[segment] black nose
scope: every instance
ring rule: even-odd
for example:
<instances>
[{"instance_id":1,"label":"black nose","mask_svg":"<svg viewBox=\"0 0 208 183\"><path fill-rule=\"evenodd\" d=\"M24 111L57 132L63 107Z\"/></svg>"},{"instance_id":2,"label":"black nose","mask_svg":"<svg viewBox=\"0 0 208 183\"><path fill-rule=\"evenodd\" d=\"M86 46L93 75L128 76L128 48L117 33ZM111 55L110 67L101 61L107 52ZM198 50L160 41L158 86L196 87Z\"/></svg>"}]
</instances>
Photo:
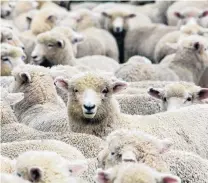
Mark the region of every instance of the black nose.
<instances>
[{"instance_id":1,"label":"black nose","mask_svg":"<svg viewBox=\"0 0 208 183\"><path fill-rule=\"evenodd\" d=\"M116 32L120 32L120 28L118 27L116 27Z\"/></svg>"},{"instance_id":2,"label":"black nose","mask_svg":"<svg viewBox=\"0 0 208 183\"><path fill-rule=\"evenodd\" d=\"M36 56L32 56L33 59L36 59L38 57Z\"/></svg>"},{"instance_id":3,"label":"black nose","mask_svg":"<svg viewBox=\"0 0 208 183\"><path fill-rule=\"evenodd\" d=\"M84 104L85 105L83 105L86 110L89 111L90 111L95 108L95 105L93 105L89 106Z\"/></svg>"}]
</instances>

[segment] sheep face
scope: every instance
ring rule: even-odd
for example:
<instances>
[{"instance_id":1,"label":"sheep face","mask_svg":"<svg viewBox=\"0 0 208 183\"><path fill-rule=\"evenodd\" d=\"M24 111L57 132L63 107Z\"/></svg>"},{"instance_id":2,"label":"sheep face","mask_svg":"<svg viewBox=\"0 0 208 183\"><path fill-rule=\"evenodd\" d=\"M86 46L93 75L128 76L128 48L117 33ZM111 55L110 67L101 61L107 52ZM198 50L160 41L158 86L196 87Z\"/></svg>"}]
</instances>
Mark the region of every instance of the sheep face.
<instances>
[{"instance_id":1,"label":"sheep face","mask_svg":"<svg viewBox=\"0 0 208 183\"><path fill-rule=\"evenodd\" d=\"M127 130L121 130L113 132L107 137L108 147L109 148L104 149L98 156L99 164L103 166L102 168L111 167L112 165L116 165L122 162L131 162L136 163L140 162L148 164L149 158L150 160L152 156L156 157L165 152L169 149L172 144L169 139L160 140L154 137L144 133L134 130L129 131ZM153 166L155 165L151 165L149 166Z\"/></svg>"},{"instance_id":2,"label":"sheep face","mask_svg":"<svg viewBox=\"0 0 208 183\"><path fill-rule=\"evenodd\" d=\"M19 65L24 64L24 60L26 59L26 56L22 50L22 49L17 47L6 44L2 44L1 47L1 74L2 76L6 76L11 75L11 72L13 68Z\"/></svg>"},{"instance_id":3,"label":"sheep face","mask_svg":"<svg viewBox=\"0 0 208 183\"><path fill-rule=\"evenodd\" d=\"M168 111L173 110L192 105L196 103L200 103L201 101L202 100L208 98L208 89L206 88L201 88L192 84L187 84L187 87L185 84L179 83L176 83L168 85L163 89L158 89L150 88L148 93L152 96L161 100L162 100L163 108Z\"/></svg>"},{"instance_id":4,"label":"sheep face","mask_svg":"<svg viewBox=\"0 0 208 183\"><path fill-rule=\"evenodd\" d=\"M112 111L111 103L112 95L126 87L126 83L119 81L114 82L110 80L106 79L102 76L95 73L86 73L75 77L70 80L65 79L60 77L61 78L56 78L55 83L60 89L66 90L69 94L68 108L70 113L69 115L72 115L76 117L80 117L82 119L89 119L93 122L98 122L103 119L107 117L108 113Z\"/></svg>"},{"instance_id":5,"label":"sheep face","mask_svg":"<svg viewBox=\"0 0 208 183\"><path fill-rule=\"evenodd\" d=\"M144 164L139 164L125 163L106 170L98 169L95 178L97 182L98 183L124 183L122 182L129 183L181 183L181 181L179 177L169 174L160 173L152 169Z\"/></svg>"},{"instance_id":6,"label":"sheep face","mask_svg":"<svg viewBox=\"0 0 208 183\"><path fill-rule=\"evenodd\" d=\"M15 2L9 1L10 0L6 1L1 1L1 18L6 18L10 16L15 6Z\"/></svg>"},{"instance_id":7,"label":"sheep face","mask_svg":"<svg viewBox=\"0 0 208 183\"><path fill-rule=\"evenodd\" d=\"M72 176L77 174L85 169L86 169L86 165L82 162L76 163L71 163L66 160L56 153L55 152L45 151L27 151L19 156L17 159L16 164L16 174L26 180L28 180L32 182L43 183L54 183L61 182L66 183L72 181L73 183L73 179L69 176L73 175Z\"/></svg>"},{"instance_id":8,"label":"sheep face","mask_svg":"<svg viewBox=\"0 0 208 183\"><path fill-rule=\"evenodd\" d=\"M179 19L178 25L180 28L180 26L192 23L195 23L201 25L201 20L205 18L208 14L208 10L204 10L202 11L199 9L192 7L187 7L189 8L185 8L182 12L178 12L178 11L173 14Z\"/></svg>"},{"instance_id":9,"label":"sheep face","mask_svg":"<svg viewBox=\"0 0 208 183\"><path fill-rule=\"evenodd\" d=\"M132 18L136 16L136 14L123 11L118 11L120 10L116 11L115 10L113 11L103 12L102 14L106 19L107 17L107 21L105 26L107 27L105 28L115 33L120 33L128 30L128 21L131 17Z\"/></svg>"},{"instance_id":10,"label":"sheep face","mask_svg":"<svg viewBox=\"0 0 208 183\"><path fill-rule=\"evenodd\" d=\"M65 43L66 43L65 39L62 35L58 34L55 32L47 32L39 35L38 35L37 39L37 43L32 53L32 57L33 61L32 62L36 65L40 65L47 61L50 62L51 66L53 65L53 61L58 59L59 60L61 59L58 57L65 55L64 50L65 52Z\"/></svg>"},{"instance_id":11,"label":"sheep face","mask_svg":"<svg viewBox=\"0 0 208 183\"><path fill-rule=\"evenodd\" d=\"M24 51L24 46L23 44L18 37L10 27L1 27L1 43L8 43L8 44L22 48Z\"/></svg>"}]
</instances>

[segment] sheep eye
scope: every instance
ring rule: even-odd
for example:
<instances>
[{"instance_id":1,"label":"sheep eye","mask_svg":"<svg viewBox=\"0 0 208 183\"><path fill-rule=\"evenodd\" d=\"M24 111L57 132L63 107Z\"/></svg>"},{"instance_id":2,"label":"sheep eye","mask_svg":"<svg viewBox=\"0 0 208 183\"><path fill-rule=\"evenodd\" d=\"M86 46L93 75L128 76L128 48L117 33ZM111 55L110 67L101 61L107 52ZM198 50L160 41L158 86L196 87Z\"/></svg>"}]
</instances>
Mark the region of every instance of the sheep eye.
<instances>
[{"instance_id":1,"label":"sheep eye","mask_svg":"<svg viewBox=\"0 0 208 183\"><path fill-rule=\"evenodd\" d=\"M52 44L48 44L48 47L51 48L54 46Z\"/></svg>"},{"instance_id":2,"label":"sheep eye","mask_svg":"<svg viewBox=\"0 0 208 183\"><path fill-rule=\"evenodd\" d=\"M107 94L109 92L108 88L104 88L102 91L103 94Z\"/></svg>"},{"instance_id":3,"label":"sheep eye","mask_svg":"<svg viewBox=\"0 0 208 183\"><path fill-rule=\"evenodd\" d=\"M111 155L115 155L115 152L111 152Z\"/></svg>"},{"instance_id":4,"label":"sheep eye","mask_svg":"<svg viewBox=\"0 0 208 183\"><path fill-rule=\"evenodd\" d=\"M73 89L73 90L76 94L78 91L77 89Z\"/></svg>"},{"instance_id":5,"label":"sheep eye","mask_svg":"<svg viewBox=\"0 0 208 183\"><path fill-rule=\"evenodd\" d=\"M118 154L118 158L121 158L122 156L122 154Z\"/></svg>"},{"instance_id":6,"label":"sheep eye","mask_svg":"<svg viewBox=\"0 0 208 183\"><path fill-rule=\"evenodd\" d=\"M192 101L192 98L190 97L188 97L186 101Z\"/></svg>"},{"instance_id":7,"label":"sheep eye","mask_svg":"<svg viewBox=\"0 0 208 183\"><path fill-rule=\"evenodd\" d=\"M3 62L9 61L8 57L3 57L1 58Z\"/></svg>"},{"instance_id":8,"label":"sheep eye","mask_svg":"<svg viewBox=\"0 0 208 183\"><path fill-rule=\"evenodd\" d=\"M7 40L12 40L12 37L8 37Z\"/></svg>"},{"instance_id":9,"label":"sheep eye","mask_svg":"<svg viewBox=\"0 0 208 183\"><path fill-rule=\"evenodd\" d=\"M19 173L17 173L17 176L21 177L21 174Z\"/></svg>"},{"instance_id":10,"label":"sheep eye","mask_svg":"<svg viewBox=\"0 0 208 183\"><path fill-rule=\"evenodd\" d=\"M163 99L164 102L167 102L167 100L165 96Z\"/></svg>"}]
</instances>

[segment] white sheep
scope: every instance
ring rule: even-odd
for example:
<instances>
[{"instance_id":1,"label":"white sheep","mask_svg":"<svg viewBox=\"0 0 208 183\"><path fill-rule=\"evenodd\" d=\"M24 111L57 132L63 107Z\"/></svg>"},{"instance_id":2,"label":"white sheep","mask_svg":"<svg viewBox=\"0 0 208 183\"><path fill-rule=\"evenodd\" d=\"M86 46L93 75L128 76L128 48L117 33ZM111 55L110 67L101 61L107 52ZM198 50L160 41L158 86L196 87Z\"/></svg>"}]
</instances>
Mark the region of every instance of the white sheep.
<instances>
[{"instance_id":1,"label":"white sheep","mask_svg":"<svg viewBox=\"0 0 208 183\"><path fill-rule=\"evenodd\" d=\"M69 96L68 107L68 115L71 129L75 132L93 134L100 137L104 137L115 129L122 128L137 128L154 135L161 137L169 137L173 138L176 148L195 152L204 157L208 157L207 150L207 146L206 141L202 140L202 137L206 139L207 134L206 130L207 126L206 122L208 118L207 110L208 104L194 105L179 110L145 116L139 115L127 115L120 112L118 103L113 95L128 86L125 82L112 80L101 73L90 73L78 74L69 80L65 78L58 77L55 81L56 86L57 86L68 92ZM192 128L188 127L192 126Z\"/></svg>"},{"instance_id":2,"label":"white sheep","mask_svg":"<svg viewBox=\"0 0 208 183\"><path fill-rule=\"evenodd\" d=\"M9 0L3 0L5 1L2 0L1 3L1 17L7 19L11 19L11 15L13 10L14 10L15 6L15 2L13 2Z\"/></svg>"},{"instance_id":3,"label":"white sheep","mask_svg":"<svg viewBox=\"0 0 208 183\"><path fill-rule=\"evenodd\" d=\"M119 66L119 65L116 61L111 58L99 55L88 56L77 59L75 59L75 56L73 52L73 48L71 43L67 37L67 36L62 34L55 31L50 31L40 34L37 38L38 42L32 54L33 59L33 63L37 65L50 66L61 64L64 65L72 65L70 66L79 65L83 65L93 69L98 69L107 71L112 72L116 70Z\"/></svg>"},{"instance_id":4,"label":"white sheep","mask_svg":"<svg viewBox=\"0 0 208 183\"><path fill-rule=\"evenodd\" d=\"M100 153L98 157L99 163L102 168L109 168L122 162L144 163L160 172L170 172L174 174L179 176L184 182L201 182L207 180L208 175L207 171L208 167L208 161L192 153L187 152L183 151L170 151L171 141L167 139L160 140L152 136L141 132L136 130L117 130L112 133L107 137L108 147ZM195 176L191 176L194 174Z\"/></svg>"},{"instance_id":5,"label":"white sheep","mask_svg":"<svg viewBox=\"0 0 208 183\"><path fill-rule=\"evenodd\" d=\"M57 94L56 89L54 85L53 80L49 72L49 69L40 66L28 65L24 65L17 67L13 70L12 75L16 78L11 89L14 92L24 92L24 99L20 102L14 106L14 110L19 122L27 125L41 131L65 132L69 130L66 107L64 103L61 98Z\"/></svg>"},{"instance_id":6,"label":"white sheep","mask_svg":"<svg viewBox=\"0 0 208 183\"><path fill-rule=\"evenodd\" d=\"M158 88L150 88L148 92L150 95L156 98L161 100L163 105L162 105L164 110L171 110L178 109L182 107L188 106L199 103L203 103L203 100L208 98L208 89L206 88L202 88L192 83L181 82L177 82L175 83L169 84L162 88L156 89Z\"/></svg>"},{"instance_id":7,"label":"white sheep","mask_svg":"<svg viewBox=\"0 0 208 183\"><path fill-rule=\"evenodd\" d=\"M18 183L31 183L28 181L24 180L21 178L17 176L10 174L5 173L1 173L0 175L1 179L1 183L15 183L13 182Z\"/></svg>"},{"instance_id":8,"label":"white sheep","mask_svg":"<svg viewBox=\"0 0 208 183\"><path fill-rule=\"evenodd\" d=\"M70 145L60 141L56 140L25 140L27 141L14 142L6 143L2 143L1 146L1 153L2 155L7 157L13 159L19 156L20 154L25 152L34 150L35 151L53 151L65 158L69 160L73 160L78 159L82 160L85 159L84 155L76 148Z\"/></svg>"},{"instance_id":9,"label":"white sheep","mask_svg":"<svg viewBox=\"0 0 208 183\"><path fill-rule=\"evenodd\" d=\"M208 44L207 40L203 36L193 35L191 36L185 37L176 44L175 43L172 47L177 50L175 55L170 55L172 60L167 60L168 64L162 64L163 60L160 64L144 64L138 63L137 65L133 64L126 64L120 67L115 73L116 77L124 79L126 81L135 81L148 80L175 81L179 80L193 82L196 84L198 84L202 75L206 68L208 55L206 51Z\"/></svg>"},{"instance_id":10,"label":"white sheep","mask_svg":"<svg viewBox=\"0 0 208 183\"><path fill-rule=\"evenodd\" d=\"M74 176L75 176L84 171L88 168L84 161L76 161L72 162L65 159L58 154L54 152L46 151L29 151L24 153L23 153L17 158L16 163L16 174L22 178L29 181L43 183L53 183L60 182L67 183L71 182L74 183L78 182Z\"/></svg>"},{"instance_id":11,"label":"white sheep","mask_svg":"<svg viewBox=\"0 0 208 183\"><path fill-rule=\"evenodd\" d=\"M122 182L129 183L156 183L160 182L165 183L181 183L181 179L178 177L172 174L167 173L163 173L157 172L157 171L142 163L137 164L131 163L124 163L113 167L106 170L98 169L95 178L97 182L98 183L124 183Z\"/></svg>"},{"instance_id":12,"label":"white sheep","mask_svg":"<svg viewBox=\"0 0 208 183\"><path fill-rule=\"evenodd\" d=\"M1 45L1 52L0 50L1 58L1 76L6 76L11 75L11 70L17 66L24 64L24 60L26 59L26 56L21 48L4 43L2 44Z\"/></svg>"}]
</instances>

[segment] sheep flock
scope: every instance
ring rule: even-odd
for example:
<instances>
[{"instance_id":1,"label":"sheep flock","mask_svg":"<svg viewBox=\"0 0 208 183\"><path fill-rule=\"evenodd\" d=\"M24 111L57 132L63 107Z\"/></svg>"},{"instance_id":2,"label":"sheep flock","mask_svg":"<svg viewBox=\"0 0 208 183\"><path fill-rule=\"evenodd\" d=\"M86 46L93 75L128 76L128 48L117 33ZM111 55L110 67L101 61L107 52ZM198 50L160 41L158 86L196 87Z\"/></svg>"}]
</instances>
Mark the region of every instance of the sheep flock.
<instances>
[{"instance_id":1,"label":"sheep flock","mask_svg":"<svg viewBox=\"0 0 208 183\"><path fill-rule=\"evenodd\" d=\"M1 183L208 183L208 0L185 1L181 0L137 0L81 1L71 0L67 1L41 0L1 0L1 18L1 71L0 84L1 132L0 169Z\"/></svg>"}]
</instances>

